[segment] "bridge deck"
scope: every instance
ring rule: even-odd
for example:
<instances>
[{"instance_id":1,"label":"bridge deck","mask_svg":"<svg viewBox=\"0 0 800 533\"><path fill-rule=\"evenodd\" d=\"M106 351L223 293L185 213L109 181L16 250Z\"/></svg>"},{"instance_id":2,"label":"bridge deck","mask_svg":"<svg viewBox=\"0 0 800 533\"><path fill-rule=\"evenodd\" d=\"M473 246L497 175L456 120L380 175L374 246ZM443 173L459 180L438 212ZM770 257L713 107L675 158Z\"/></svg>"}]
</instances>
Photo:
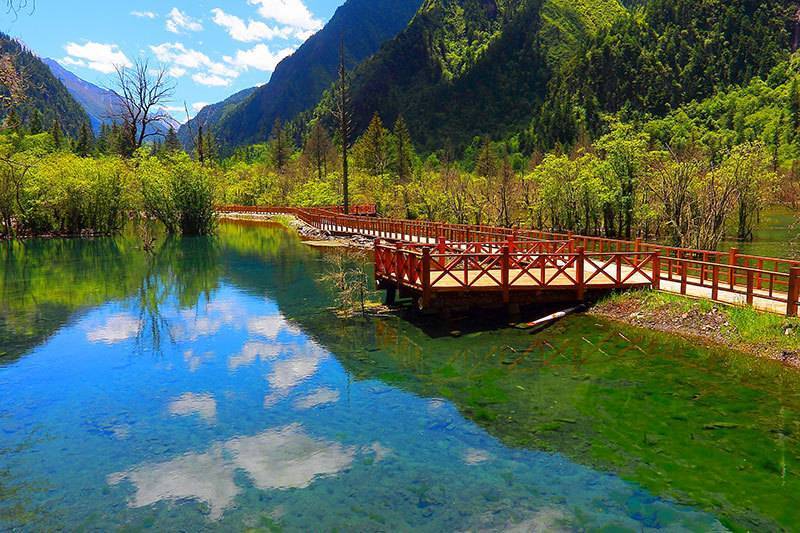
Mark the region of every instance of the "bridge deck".
<instances>
[{"instance_id":1,"label":"bridge deck","mask_svg":"<svg viewBox=\"0 0 800 533\"><path fill-rule=\"evenodd\" d=\"M576 290L648 286L667 292L736 305L749 305L764 311L796 316L800 302L800 261L742 254L735 248L728 251L693 250L646 243L638 239L630 241L533 230L344 215L332 208L316 209L228 206L219 209L223 212L270 214L279 213L291 214L320 229L337 234L357 234L387 241L401 242L406 249L398 252L395 247L385 246L382 260L376 247L376 277L416 290L425 291L429 298L436 292ZM504 268L502 253L504 245L511 250ZM362 206L359 212L375 214L374 206ZM575 258L579 249L586 255L583 261ZM423 248L429 248L429 259L423 260ZM534 246L540 246L538 255L530 253ZM580 279L578 264L582 265L583 283ZM430 262L427 272L423 272L425 260Z\"/></svg>"}]
</instances>

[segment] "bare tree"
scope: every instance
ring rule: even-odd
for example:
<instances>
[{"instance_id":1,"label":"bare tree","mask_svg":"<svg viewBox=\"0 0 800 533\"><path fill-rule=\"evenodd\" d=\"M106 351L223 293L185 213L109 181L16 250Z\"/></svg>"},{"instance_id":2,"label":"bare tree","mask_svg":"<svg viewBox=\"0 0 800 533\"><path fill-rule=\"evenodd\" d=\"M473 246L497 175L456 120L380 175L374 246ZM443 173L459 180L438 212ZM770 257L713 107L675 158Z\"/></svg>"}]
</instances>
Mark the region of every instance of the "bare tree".
<instances>
[{"instance_id":1,"label":"bare tree","mask_svg":"<svg viewBox=\"0 0 800 533\"><path fill-rule=\"evenodd\" d=\"M16 17L21 12L28 10L32 13L35 8L35 0L4 0L6 8L6 13L12 14Z\"/></svg>"},{"instance_id":2,"label":"bare tree","mask_svg":"<svg viewBox=\"0 0 800 533\"><path fill-rule=\"evenodd\" d=\"M116 86L114 91L119 101L113 117L122 127L130 149L134 151L142 147L147 139L156 136L164 136L163 132L155 129L154 125L169 119L169 115L163 108L172 98L175 87L173 83L169 82L166 67L151 69L148 59L137 59L131 67L116 67Z\"/></svg>"},{"instance_id":3,"label":"bare tree","mask_svg":"<svg viewBox=\"0 0 800 533\"><path fill-rule=\"evenodd\" d=\"M343 39L340 43L340 63L339 68L338 81L335 87L333 113L341 139L343 183L344 210L345 214L349 214L349 186L348 163L348 155L350 138L352 133L352 119L350 85L349 79L345 64L344 45Z\"/></svg>"}]
</instances>

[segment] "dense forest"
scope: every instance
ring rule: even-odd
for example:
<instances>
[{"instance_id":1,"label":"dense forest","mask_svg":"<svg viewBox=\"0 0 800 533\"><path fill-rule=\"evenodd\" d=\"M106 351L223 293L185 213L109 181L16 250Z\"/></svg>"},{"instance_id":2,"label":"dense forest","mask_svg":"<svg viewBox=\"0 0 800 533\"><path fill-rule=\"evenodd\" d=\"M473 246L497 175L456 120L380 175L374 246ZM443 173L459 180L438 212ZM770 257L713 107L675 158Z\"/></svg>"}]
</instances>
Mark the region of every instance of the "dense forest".
<instances>
[{"instance_id":1,"label":"dense forest","mask_svg":"<svg viewBox=\"0 0 800 533\"><path fill-rule=\"evenodd\" d=\"M64 136L59 128L44 131L32 120L6 121L0 137L0 206L4 234L117 232L133 212L162 221L171 231L191 233L213 229L212 204L332 205L344 202L343 152L346 147L350 203L376 203L383 214L467 223L530 226L612 236L639 236L697 248L716 248L726 235L749 240L763 206L778 202L797 207L800 199L800 54L792 52L800 35L797 6L745 0L726 3L644 0L623 5L614 0L506 0L426 0L405 31L352 71L344 60L339 79L314 111L287 123L276 118L261 142L230 149L213 129L193 132L188 155L174 130L152 143L132 147L122 126L106 127L96 139L82 127L78 134Z\"/></svg>"},{"instance_id":2,"label":"dense forest","mask_svg":"<svg viewBox=\"0 0 800 533\"><path fill-rule=\"evenodd\" d=\"M14 77L19 83L0 83L0 121L33 123L38 129L49 128L56 121L65 132L77 136L83 124L89 122L89 118L81 106L72 97L64 86L52 73L49 67L17 41L0 32L0 68L3 72L3 81Z\"/></svg>"}]
</instances>

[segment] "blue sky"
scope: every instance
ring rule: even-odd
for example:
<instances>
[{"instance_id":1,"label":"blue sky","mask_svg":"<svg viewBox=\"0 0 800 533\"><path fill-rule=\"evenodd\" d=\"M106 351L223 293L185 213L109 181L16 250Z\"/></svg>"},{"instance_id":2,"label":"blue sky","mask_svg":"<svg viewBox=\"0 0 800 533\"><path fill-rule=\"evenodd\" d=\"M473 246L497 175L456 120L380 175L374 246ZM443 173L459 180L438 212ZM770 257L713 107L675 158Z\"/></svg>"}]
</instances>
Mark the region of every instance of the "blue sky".
<instances>
[{"instance_id":1,"label":"blue sky","mask_svg":"<svg viewBox=\"0 0 800 533\"><path fill-rule=\"evenodd\" d=\"M77 75L100 86L111 87L115 64L126 65L138 57L150 57L152 62L167 66L177 89L169 108L177 120L185 121L184 101L193 113L205 103L217 102L240 90L265 83L278 61L296 49L303 41L326 23L343 0L173 0L169 1L139 0L132 2L112 0L37 0L33 14L24 13L15 19L4 13L0 14L0 29L22 41L38 55L55 59Z\"/></svg>"}]
</instances>

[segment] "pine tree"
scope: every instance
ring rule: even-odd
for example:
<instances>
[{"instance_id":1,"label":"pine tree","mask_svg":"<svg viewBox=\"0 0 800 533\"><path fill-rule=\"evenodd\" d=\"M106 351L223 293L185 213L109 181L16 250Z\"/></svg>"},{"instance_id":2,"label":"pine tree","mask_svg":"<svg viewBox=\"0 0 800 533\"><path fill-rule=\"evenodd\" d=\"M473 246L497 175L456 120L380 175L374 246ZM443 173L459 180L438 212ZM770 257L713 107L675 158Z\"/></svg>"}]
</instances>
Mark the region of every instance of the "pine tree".
<instances>
[{"instance_id":1,"label":"pine tree","mask_svg":"<svg viewBox=\"0 0 800 533\"><path fill-rule=\"evenodd\" d=\"M63 144L63 131L62 127L58 118L54 118L50 131L54 143L55 149L60 149Z\"/></svg>"},{"instance_id":2,"label":"pine tree","mask_svg":"<svg viewBox=\"0 0 800 533\"><path fill-rule=\"evenodd\" d=\"M389 160L389 142L388 133L378 113L375 113L367 129L361 138L358 143L357 152L360 157L362 168L371 175L376 176L383 175L386 171Z\"/></svg>"},{"instance_id":3,"label":"pine tree","mask_svg":"<svg viewBox=\"0 0 800 533\"><path fill-rule=\"evenodd\" d=\"M21 132L21 122L14 108L11 108L4 121L3 127L7 130L15 133L19 135Z\"/></svg>"},{"instance_id":4,"label":"pine tree","mask_svg":"<svg viewBox=\"0 0 800 533\"><path fill-rule=\"evenodd\" d=\"M278 172L282 172L289 161L293 149L292 142L286 130L283 126L279 118L277 118L274 123L269 143L269 152L273 165Z\"/></svg>"},{"instance_id":5,"label":"pine tree","mask_svg":"<svg viewBox=\"0 0 800 533\"><path fill-rule=\"evenodd\" d=\"M76 154L82 157L88 157L92 150L93 140L93 136L87 123L83 122L79 131L79 135L74 150Z\"/></svg>"},{"instance_id":6,"label":"pine tree","mask_svg":"<svg viewBox=\"0 0 800 533\"><path fill-rule=\"evenodd\" d=\"M394 131L394 169L397 175L399 182L405 184L410 180L413 162L415 158L414 149L406 123L401 114L395 122Z\"/></svg>"},{"instance_id":7,"label":"pine tree","mask_svg":"<svg viewBox=\"0 0 800 533\"><path fill-rule=\"evenodd\" d=\"M484 140L476 160L475 172L478 176L486 178L493 178L497 173L497 159L491 144L488 138L484 139Z\"/></svg>"},{"instance_id":8,"label":"pine tree","mask_svg":"<svg viewBox=\"0 0 800 533\"><path fill-rule=\"evenodd\" d=\"M327 132L318 119L313 122L303 150L306 157L315 166L317 173L317 177L320 181L327 173L328 156L332 148L332 142Z\"/></svg>"},{"instance_id":9,"label":"pine tree","mask_svg":"<svg viewBox=\"0 0 800 533\"><path fill-rule=\"evenodd\" d=\"M38 109L34 109L29 120L28 126L30 133L34 135L42 133L44 128L43 123L43 119L41 111Z\"/></svg>"},{"instance_id":10,"label":"pine tree","mask_svg":"<svg viewBox=\"0 0 800 533\"><path fill-rule=\"evenodd\" d=\"M217 160L218 156L218 148L215 136L210 129L207 129L205 133L203 142L205 147L204 150L205 154L206 162L211 163Z\"/></svg>"},{"instance_id":11,"label":"pine tree","mask_svg":"<svg viewBox=\"0 0 800 533\"><path fill-rule=\"evenodd\" d=\"M181 144L174 127L170 126L170 127L165 137L163 148L166 152L173 153L180 151L182 148Z\"/></svg>"},{"instance_id":12,"label":"pine tree","mask_svg":"<svg viewBox=\"0 0 800 533\"><path fill-rule=\"evenodd\" d=\"M106 123L102 123L100 127L100 131L95 144L96 151L100 154L107 154L109 150L110 144L110 127Z\"/></svg>"}]
</instances>

